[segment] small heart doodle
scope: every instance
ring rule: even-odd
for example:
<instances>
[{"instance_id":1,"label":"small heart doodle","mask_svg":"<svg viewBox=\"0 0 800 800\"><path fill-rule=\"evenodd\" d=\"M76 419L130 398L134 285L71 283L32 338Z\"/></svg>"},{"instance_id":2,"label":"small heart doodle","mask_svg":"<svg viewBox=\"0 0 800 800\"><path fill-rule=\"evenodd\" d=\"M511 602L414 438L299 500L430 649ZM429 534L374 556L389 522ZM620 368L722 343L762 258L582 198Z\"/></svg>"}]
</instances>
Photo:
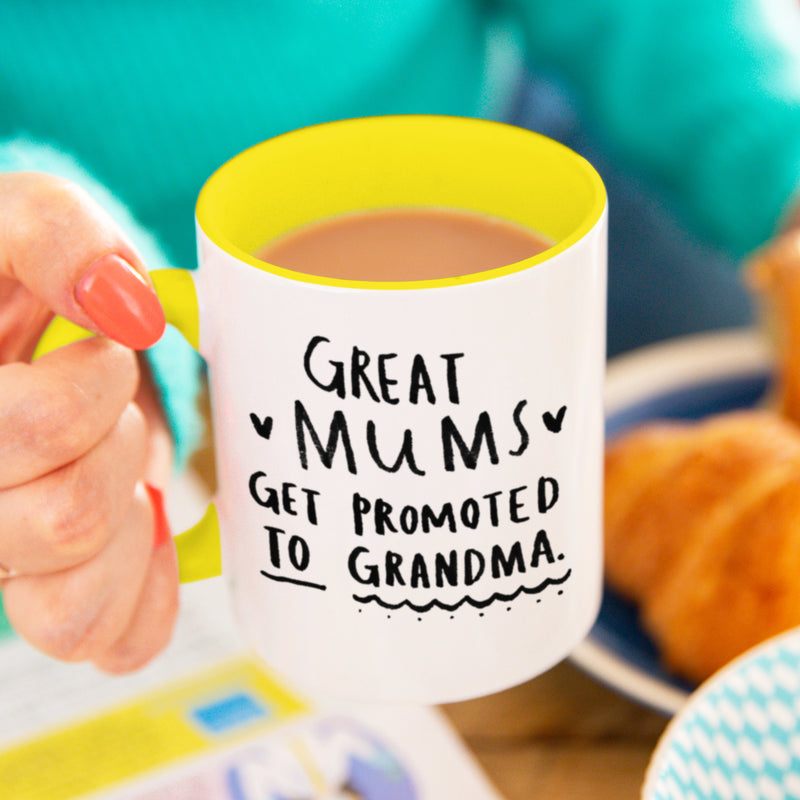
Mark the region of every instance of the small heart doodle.
<instances>
[{"instance_id":1,"label":"small heart doodle","mask_svg":"<svg viewBox=\"0 0 800 800\"><path fill-rule=\"evenodd\" d=\"M542 418L546 428L553 433L557 433L561 431L567 407L563 405L554 416L548 411L543 413Z\"/></svg>"},{"instance_id":2,"label":"small heart doodle","mask_svg":"<svg viewBox=\"0 0 800 800\"><path fill-rule=\"evenodd\" d=\"M262 419L258 417L255 413L250 413L250 419L257 434L264 439L269 439L272 431L273 421L272 416L267 416Z\"/></svg>"}]
</instances>

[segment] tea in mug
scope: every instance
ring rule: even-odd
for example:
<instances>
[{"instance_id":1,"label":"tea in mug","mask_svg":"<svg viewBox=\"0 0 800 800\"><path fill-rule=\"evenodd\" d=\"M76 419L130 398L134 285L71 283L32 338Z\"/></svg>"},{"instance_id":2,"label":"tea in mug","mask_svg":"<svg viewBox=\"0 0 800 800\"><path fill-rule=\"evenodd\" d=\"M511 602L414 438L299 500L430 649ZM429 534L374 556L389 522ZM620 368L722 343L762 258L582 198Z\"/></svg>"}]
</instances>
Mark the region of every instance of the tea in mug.
<instances>
[{"instance_id":1,"label":"tea in mug","mask_svg":"<svg viewBox=\"0 0 800 800\"><path fill-rule=\"evenodd\" d=\"M543 252L553 244L540 234L506 220L472 211L444 208L399 208L355 212L325 219L291 232L268 243L255 256L273 265L306 274L339 279L365 281L415 281L463 276L510 265Z\"/></svg>"}]
</instances>

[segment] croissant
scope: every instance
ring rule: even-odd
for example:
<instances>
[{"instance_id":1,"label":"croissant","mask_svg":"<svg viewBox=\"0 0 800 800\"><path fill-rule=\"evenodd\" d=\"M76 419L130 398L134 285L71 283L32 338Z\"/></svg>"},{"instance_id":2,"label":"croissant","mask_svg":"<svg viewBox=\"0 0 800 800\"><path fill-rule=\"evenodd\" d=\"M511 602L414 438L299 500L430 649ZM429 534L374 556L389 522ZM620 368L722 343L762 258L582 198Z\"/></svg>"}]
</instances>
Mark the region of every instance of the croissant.
<instances>
[{"instance_id":1,"label":"croissant","mask_svg":"<svg viewBox=\"0 0 800 800\"><path fill-rule=\"evenodd\" d=\"M800 229L777 239L774 243L756 255L749 265L745 276L748 287L761 313L762 326L772 344L776 389L773 401L775 409L787 418L800 424Z\"/></svg>"},{"instance_id":2,"label":"croissant","mask_svg":"<svg viewBox=\"0 0 800 800\"><path fill-rule=\"evenodd\" d=\"M765 639L800 624L800 228L784 234L755 255L747 267L745 278L754 300L758 301L774 359L774 388L766 408L721 414L696 422L653 422L630 431L608 444L605 462L605 566L608 585L638 605L642 625L655 641L666 667L693 682L701 682L736 656Z\"/></svg>"},{"instance_id":3,"label":"croissant","mask_svg":"<svg viewBox=\"0 0 800 800\"><path fill-rule=\"evenodd\" d=\"M770 636L800 624L800 429L773 410L755 410L721 414L698 422L652 423L630 431L609 444L606 451L605 530L606 577L611 587L638 605L642 625L655 641L666 667L693 682L701 682L731 659Z\"/></svg>"},{"instance_id":4,"label":"croissant","mask_svg":"<svg viewBox=\"0 0 800 800\"><path fill-rule=\"evenodd\" d=\"M608 444L605 463L605 577L612 588L638 605L642 625L655 641L666 667L693 682L701 682L736 656L770 636L800 625L800 229L785 233L754 256L744 275L753 298L758 303L774 356L774 388L766 408L721 414L696 422L653 422L628 432Z\"/></svg>"}]
</instances>

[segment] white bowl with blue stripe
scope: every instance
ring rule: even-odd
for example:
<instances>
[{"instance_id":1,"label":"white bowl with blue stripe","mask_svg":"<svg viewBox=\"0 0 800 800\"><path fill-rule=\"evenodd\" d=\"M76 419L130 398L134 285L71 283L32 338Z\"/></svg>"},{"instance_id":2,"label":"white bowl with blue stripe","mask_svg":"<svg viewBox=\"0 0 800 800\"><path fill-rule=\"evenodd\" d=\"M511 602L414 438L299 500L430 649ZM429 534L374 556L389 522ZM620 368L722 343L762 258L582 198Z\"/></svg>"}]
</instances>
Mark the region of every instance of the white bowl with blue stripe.
<instances>
[{"instance_id":1,"label":"white bowl with blue stripe","mask_svg":"<svg viewBox=\"0 0 800 800\"><path fill-rule=\"evenodd\" d=\"M692 336L653 345L615 359L609 364L606 382L606 430L609 437L635 425L655 419L693 419L762 403L769 390L772 371L768 348L756 332L748 329ZM667 715L673 715L683 707L695 687L667 672L660 662L657 649L638 623L637 608L606 587L599 616L590 634L571 656L572 661L598 679L627 696Z\"/></svg>"},{"instance_id":2,"label":"white bowl with blue stripe","mask_svg":"<svg viewBox=\"0 0 800 800\"><path fill-rule=\"evenodd\" d=\"M701 686L668 725L655 751L646 774L642 795L643 800L795 800L800 797L800 630L793 630L767 641L730 663Z\"/></svg>"}]
</instances>

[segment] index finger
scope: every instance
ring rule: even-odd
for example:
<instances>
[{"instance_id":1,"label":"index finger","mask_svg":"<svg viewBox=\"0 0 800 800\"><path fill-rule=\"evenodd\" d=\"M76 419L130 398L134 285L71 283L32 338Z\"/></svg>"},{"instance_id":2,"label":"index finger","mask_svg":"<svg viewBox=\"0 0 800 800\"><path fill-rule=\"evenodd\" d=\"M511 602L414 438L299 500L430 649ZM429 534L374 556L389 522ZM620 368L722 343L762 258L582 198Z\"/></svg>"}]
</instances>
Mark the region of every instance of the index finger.
<instances>
[{"instance_id":1,"label":"index finger","mask_svg":"<svg viewBox=\"0 0 800 800\"><path fill-rule=\"evenodd\" d=\"M110 216L82 189L69 181L43 173L19 172L0 175L0 277L10 277L22 284L50 309L73 322L96 333L102 333L130 347L142 349L155 343L163 332L164 324L163 312L147 272L136 251Z\"/></svg>"}]
</instances>

